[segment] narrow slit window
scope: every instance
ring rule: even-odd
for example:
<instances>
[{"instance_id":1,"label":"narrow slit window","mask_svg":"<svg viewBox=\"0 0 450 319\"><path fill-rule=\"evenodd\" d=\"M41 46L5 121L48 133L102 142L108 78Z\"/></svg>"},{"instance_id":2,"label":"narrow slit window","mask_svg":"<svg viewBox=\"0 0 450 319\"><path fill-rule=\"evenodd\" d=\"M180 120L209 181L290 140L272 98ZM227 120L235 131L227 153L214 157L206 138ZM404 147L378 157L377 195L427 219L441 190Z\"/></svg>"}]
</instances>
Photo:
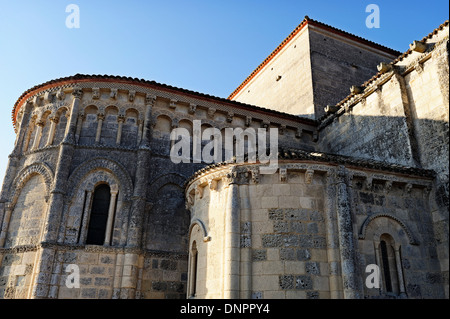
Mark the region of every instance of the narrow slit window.
<instances>
[{"instance_id":1,"label":"narrow slit window","mask_svg":"<svg viewBox=\"0 0 450 319\"><path fill-rule=\"evenodd\" d=\"M190 294L191 296L195 296L197 292L197 278L198 258L198 252L196 246L196 242L194 241L192 245L191 254L191 289Z\"/></svg>"},{"instance_id":2,"label":"narrow slit window","mask_svg":"<svg viewBox=\"0 0 450 319\"><path fill-rule=\"evenodd\" d=\"M380 243L382 262L384 274L384 278L386 290L387 292L391 292L393 291L392 287L392 283L390 273L389 260L386 242L383 239Z\"/></svg>"}]
</instances>

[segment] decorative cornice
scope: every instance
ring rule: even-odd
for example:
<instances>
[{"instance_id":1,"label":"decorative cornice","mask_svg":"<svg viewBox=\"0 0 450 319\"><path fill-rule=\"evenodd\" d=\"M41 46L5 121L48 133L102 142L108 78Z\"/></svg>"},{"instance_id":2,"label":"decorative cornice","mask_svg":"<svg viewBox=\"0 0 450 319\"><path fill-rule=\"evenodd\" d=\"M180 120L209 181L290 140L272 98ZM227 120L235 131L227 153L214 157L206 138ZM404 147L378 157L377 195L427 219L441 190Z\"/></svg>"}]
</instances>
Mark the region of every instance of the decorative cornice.
<instances>
[{"instance_id":1,"label":"decorative cornice","mask_svg":"<svg viewBox=\"0 0 450 319\"><path fill-rule=\"evenodd\" d=\"M381 63L378 66L378 72L373 77L369 79L360 86L358 86L358 90L351 90L351 93L334 106L335 110L334 112L329 112L317 120L319 123L318 129L319 131L331 123L334 119L347 112L355 105L360 102L364 102L367 97L368 96L379 89L396 73L403 75L405 75L415 69L415 70L420 72L423 63L430 58L433 51L448 41L448 36L428 48L425 52L418 52L419 54L408 66L398 66L397 63L403 60L414 52L411 48L405 52L396 59L389 63ZM448 26L449 21L447 20L427 36L420 41L424 42L432 37L444 28Z\"/></svg>"},{"instance_id":2,"label":"decorative cornice","mask_svg":"<svg viewBox=\"0 0 450 319\"><path fill-rule=\"evenodd\" d=\"M181 94L188 97L222 105L226 107L232 107L237 111L239 108L243 112L253 111L262 114L292 121L298 123L315 126L317 125L317 121L312 119L306 118L257 106L230 100L198 92L172 86L148 80L128 77L107 75L96 75L76 74L76 75L53 80L37 85L26 91L20 96L14 105L12 112L12 120L15 128L17 114L25 101L33 101L38 102L37 95L40 95L47 91L58 91L63 90L71 92L74 86L82 87L91 92L93 87L97 88L102 83L109 87L113 85L130 87L127 101L135 101L135 96L142 95L146 98L148 93L151 100L154 90L177 94ZM117 99L117 88L110 88L111 92L110 99ZM91 87L88 86L92 83Z\"/></svg>"}]
</instances>

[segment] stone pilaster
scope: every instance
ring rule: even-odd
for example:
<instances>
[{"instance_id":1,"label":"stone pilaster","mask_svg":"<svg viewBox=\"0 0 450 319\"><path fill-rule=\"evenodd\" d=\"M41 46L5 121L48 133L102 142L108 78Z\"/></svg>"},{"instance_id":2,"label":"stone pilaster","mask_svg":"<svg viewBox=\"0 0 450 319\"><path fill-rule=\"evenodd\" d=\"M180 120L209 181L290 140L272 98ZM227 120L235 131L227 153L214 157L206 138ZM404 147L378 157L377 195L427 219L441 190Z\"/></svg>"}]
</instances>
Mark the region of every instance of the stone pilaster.
<instances>
[{"instance_id":1,"label":"stone pilaster","mask_svg":"<svg viewBox=\"0 0 450 319\"><path fill-rule=\"evenodd\" d=\"M336 181L332 173L328 171L326 178L327 181L325 215L324 213L327 236L327 255L329 266L329 274L330 296L333 299L343 299L341 270L340 263L340 256L339 241L337 229L336 198Z\"/></svg>"},{"instance_id":2,"label":"stone pilaster","mask_svg":"<svg viewBox=\"0 0 450 319\"><path fill-rule=\"evenodd\" d=\"M146 109L143 132L141 142L137 154L137 164L136 175L132 199L130 217L128 221L128 227L126 247L140 249L142 244L144 214L146 205L146 194L147 178L149 174L150 158L150 135L151 119L152 107L156 97L148 95L145 101L146 105ZM120 298L125 299L135 298L137 286L138 273L137 268L137 262L139 255L137 254L125 254L120 291Z\"/></svg>"},{"instance_id":3,"label":"stone pilaster","mask_svg":"<svg viewBox=\"0 0 450 319\"><path fill-rule=\"evenodd\" d=\"M11 184L16 176L19 163L19 158L21 155L22 149L22 145L26 134L30 119L30 111L32 107L32 103L27 103L23 106L24 110L19 126L16 139L15 145L13 150L9 157L8 163L0 195L0 201L6 202L8 197L9 191Z\"/></svg>"},{"instance_id":4,"label":"stone pilaster","mask_svg":"<svg viewBox=\"0 0 450 319\"><path fill-rule=\"evenodd\" d=\"M336 190L337 202L337 214L338 234L340 249L341 268L343 285L343 293L345 299L357 299L362 298L358 278L358 268L356 264L356 253L354 241L352 215L350 205L350 198L346 179L348 177L347 172L344 166L340 166L337 170Z\"/></svg>"},{"instance_id":5,"label":"stone pilaster","mask_svg":"<svg viewBox=\"0 0 450 319\"><path fill-rule=\"evenodd\" d=\"M41 240L43 244L56 242L57 238L57 234L62 216L65 192L74 150L74 146L76 125L82 94L82 90L75 87L73 91L73 99L71 109L70 118L67 124L64 139L60 146L55 172L55 176L48 204L48 209ZM52 259L55 253L55 249L50 245L47 249L45 244L40 252L41 256L35 264L34 277L32 283L32 292L29 298L48 298L48 293L52 270Z\"/></svg>"}]
</instances>

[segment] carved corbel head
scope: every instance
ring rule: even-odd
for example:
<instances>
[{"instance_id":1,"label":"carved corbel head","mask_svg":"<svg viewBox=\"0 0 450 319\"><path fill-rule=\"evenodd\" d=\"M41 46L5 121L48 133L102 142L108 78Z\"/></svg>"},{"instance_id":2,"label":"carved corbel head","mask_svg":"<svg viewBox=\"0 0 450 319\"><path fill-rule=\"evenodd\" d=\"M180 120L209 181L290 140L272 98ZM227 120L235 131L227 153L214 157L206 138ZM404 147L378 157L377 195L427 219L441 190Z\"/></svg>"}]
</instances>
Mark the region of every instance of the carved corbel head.
<instances>
[{"instance_id":1,"label":"carved corbel head","mask_svg":"<svg viewBox=\"0 0 450 319\"><path fill-rule=\"evenodd\" d=\"M204 188L200 186L197 186L195 190L196 197L197 195L200 200L203 196Z\"/></svg>"},{"instance_id":2,"label":"carved corbel head","mask_svg":"<svg viewBox=\"0 0 450 319\"><path fill-rule=\"evenodd\" d=\"M145 104L148 105L153 105L156 99L156 96L152 94L148 93L147 92L145 99Z\"/></svg>"},{"instance_id":3,"label":"carved corbel head","mask_svg":"<svg viewBox=\"0 0 450 319\"><path fill-rule=\"evenodd\" d=\"M246 116L246 119L245 124L248 128L250 126L252 121L252 117L250 116Z\"/></svg>"},{"instance_id":4,"label":"carved corbel head","mask_svg":"<svg viewBox=\"0 0 450 319\"><path fill-rule=\"evenodd\" d=\"M45 104L48 104L52 102L52 100L53 96L51 92L47 91L44 94L43 101L45 106Z\"/></svg>"},{"instance_id":5,"label":"carved corbel head","mask_svg":"<svg viewBox=\"0 0 450 319\"><path fill-rule=\"evenodd\" d=\"M405 186L405 189L406 193L410 194L412 189L412 185L411 183L407 183Z\"/></svg>"},{"instance_id":6,"label":"carved corbel head","mask_svg":"<svg viewBox=\"0 0 450 319\"><path fill-rule=\"evenodd\" d=\"M99 99L100 97L100 89L98 87L94 87L93 89L92 87L92 99Z\"/></svg>"},{"instance_id":7,"label":"carved corbel head","mask_svg":"<svg viewBox=\"0 0 450 319\"><path fill-rule=\"evenodd\" d=\"M133 102L135 98L136 92L135 90L130 90L128 94L128 98L129 102Z\"/></svg>"},{"instance_id":8,"label":"carved corbel head","mask_svg":"<svg viewBox=\"0 0 450 319\"><path fill-rule=\"evenodd\" d=\"M366 179L366 188L367 190L371 190L373 186L373 178L372 176L368 176Z\"/></svg>"},{"instance_id":9,"label":"carved corbel head","mask_svg":"<svg viewBox=\"0 0 450 319\"><path fill-rule=\"evenodd\" d=\"M281 168L280 166L279 171L280 182L286 182L287 180L287 169L285 168Z\"/></svg>"},{"instance_id":10,"label":"carved corbel head","mask_svg":"<svg viewBox=\"0 0 450 319\"><path fill-rule=\"evenodd\" d=\"M212 118L213 118L214 115L216 111L216 108L209 107L207 112L209 117Z\"/></svg>"},{"instance_id":11,"label":"carved corbel head","mask_svg":"<svg viewBox=\"0 0 450 319\"><path fill-rule=\"evenodd\" d=\"M73 89L72 94L74 97L75 98L81 99L81 98L83 94L82 88L78 86L75 86Z\"/></svg>"},{"instance_id":12,"label":"carved corbel head","mask_svg":"<svg viewBox=\"0 0 450 319\"><path fill-rule=\"evenodd\" d=\"M307 169L305 173L305 183L307 184L311 184L313 179L314 172L315 171L311 169Z\"/></svg>"},{"instance_id":13,"label":"carved corbel head","mask_svg":"<svg viewBox=\"0 0 450 319\"><path fill-rule=\"evenodd\" d=\"M177 108L176 107L176 103L179 102L175 99L171 99L170 102L169 107L173 109Z\"/></svg>"},{"instance_id":14,"label":"carved corbel head","mask_svg":"<svg viewBox=\"0 0 450 319\"><path fill-rule=\"evenodd\" d=\"M234 115L234 113L232 112L228 112L227 117L227 119L226 119L228 123L231 123L233 119Z\"/></svg>"},{"instance_id":15,"label":"carved corbel head","mask_svg":"<svg viewBox=\"0 0 450 319\"><path fill-rule=\"evenodd\" d=\"M65 94L63 90L64 89L60 89L56 94L56 96L59 100L63 100L65 98Z\"/></svg>"},{"instance_id":16,"label":"carved corbel head","mask_svg":"<svg viewBox=\"0 0 450 319\"><path fill-rule=\"evenodd\" d=\"M209 178L208 183L210 190L217 190L218 182L218 181L214 179L210 179Z\"/></svg>"},{"instance_id":17,"label":"carved corbel head","mask_svg":"<svg viewBox=\"0 0 450 319\"><path fill-rule=\"evenodd\" d=\"M385 185L384 189L385 187L385 192L388 193L392 188L392 181L388 181L390 180L386 181Z\"/></svg>"},{"instance_id":18,"label":"carved corbel head","mask_svg":"<svg viewBox=\"0 0 450 319\"><path fill-rule=\"evenodd\" d=\"M190 103L189 106L189 114L195 114L197 106L196 104Z\"/></svg>"},{"instance_id":19,"label":"carved corbel head","mask_svg":"<svg viewBox=\"0 0 450 319\"><path fill-rule=\"evenodd\" d=\"M110 98L115 99L117 98L118 90L117 88L111 88L110 94Z\"/></svg>"}]
</instances>

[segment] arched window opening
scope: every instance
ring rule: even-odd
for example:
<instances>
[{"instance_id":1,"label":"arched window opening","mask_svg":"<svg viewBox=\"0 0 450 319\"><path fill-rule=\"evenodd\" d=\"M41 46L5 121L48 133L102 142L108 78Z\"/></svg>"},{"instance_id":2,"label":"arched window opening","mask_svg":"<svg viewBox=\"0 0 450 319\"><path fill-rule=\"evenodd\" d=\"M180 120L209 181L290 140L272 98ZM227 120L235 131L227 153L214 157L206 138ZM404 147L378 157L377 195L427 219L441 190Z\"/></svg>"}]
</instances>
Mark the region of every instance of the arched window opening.
<instances>
[{"instance_id":1,"label":"arched window opening","mask_svg":"<svg viewBox=\"0 0 450 319\"><path fill-rule=\"evenodd\" d=\"M392 294L397 295L400 293L399 284L400 279L398 273L398 267L396 259L396 254L400 252L396 252L394 239L388 234L383 234L380 238L380 247L381 263L381 267L383 274L384 289L387 294Z\"/></svg>"},{"instance_id":2,"label":"arched window opening","mask_svg":"<svg viewBox=\"0 0 450 319\"><path fill-rule=\"evenodd\" d=\"M196 244L195 240L192 245L191 253L190 282L191 280L190 289L190 294L188 294L192 297L196 297L197 283L197 278L198 258L198 253L196 245Z\"/></svg>"},{"instance_id":3,"label":"arched window opening","mask_svg":"<svg viewBox=\"0 0 450 319\"><path fill-rule=\"evenodd\" d=\"M87 236L86 244L97 245L103 245L105 240L105 236L107 225L109 208L111 197L110 187L106 184L101 184L95 188L91 209L90 217Z\"/></svg>"}]
</instances>

